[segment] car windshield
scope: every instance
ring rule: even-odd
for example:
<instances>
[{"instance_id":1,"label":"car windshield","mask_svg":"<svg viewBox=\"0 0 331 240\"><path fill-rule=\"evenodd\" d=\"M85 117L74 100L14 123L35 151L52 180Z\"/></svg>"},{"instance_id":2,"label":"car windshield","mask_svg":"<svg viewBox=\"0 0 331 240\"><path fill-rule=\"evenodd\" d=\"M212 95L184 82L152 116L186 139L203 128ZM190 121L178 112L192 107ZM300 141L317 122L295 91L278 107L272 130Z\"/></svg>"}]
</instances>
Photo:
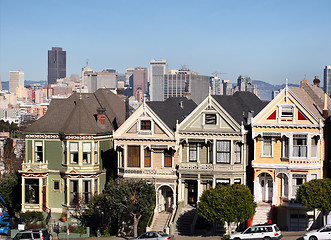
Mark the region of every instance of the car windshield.
<instances>
[{"instance_id":1,"label":"car windshield","mask_svg":"<svg viewBox=\"0 0 331 240\"><path fill-rule=\"evenodd\" d=\"M276 231L278 231L276 232L280 231L277 225L274 226L275 230Z\"/></svg>"}]
</instances>

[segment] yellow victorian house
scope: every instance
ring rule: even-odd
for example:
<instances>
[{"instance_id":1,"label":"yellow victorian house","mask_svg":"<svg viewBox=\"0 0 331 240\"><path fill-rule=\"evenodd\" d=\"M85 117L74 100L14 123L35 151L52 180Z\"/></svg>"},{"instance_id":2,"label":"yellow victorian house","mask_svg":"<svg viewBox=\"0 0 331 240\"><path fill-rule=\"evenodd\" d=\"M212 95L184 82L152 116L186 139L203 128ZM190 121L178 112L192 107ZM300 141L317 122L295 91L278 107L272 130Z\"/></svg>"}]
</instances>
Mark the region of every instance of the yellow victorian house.
<instances>
[{"instance_id":1,"label":"yellow victorian house","mask_svg":"<svg viewBox=\"0 0 331 240\"><path fill-rule=\"evenodd\" d=\"M323 178L324 142L323 132L324 122L327 116L327 109L331 109L326 103L329 101L322 90L317 86L311 86L307 80L303 80L300 87L285 87L263 110L252 119L252 137L254 141L254 156L252 161L252 165L254 172L254 193L255 199L258 204L257 212L253 220L253 224L265 222L269 219L275 220L281 229L293 231L300 230L304 230L312 224L314 219L314 214L309 212L300 204L296 200L296 192L300 185L313 179ZM271 211L272 205L274 210Z\"/></svg>"}]
</instances>

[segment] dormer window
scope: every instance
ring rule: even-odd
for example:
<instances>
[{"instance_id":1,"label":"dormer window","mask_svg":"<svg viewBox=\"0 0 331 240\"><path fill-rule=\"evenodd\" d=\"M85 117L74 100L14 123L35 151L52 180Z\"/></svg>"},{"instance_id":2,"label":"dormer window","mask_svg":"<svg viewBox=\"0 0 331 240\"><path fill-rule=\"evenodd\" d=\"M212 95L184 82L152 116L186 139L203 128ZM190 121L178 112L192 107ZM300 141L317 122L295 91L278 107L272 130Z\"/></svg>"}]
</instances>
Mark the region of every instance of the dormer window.
<instances>
[{"instance_id":1,"label":"dormer window","mask_svg":"<svg viewBox=\"0 0 331 240\"><path fill-rule=\"evenodd\" d=\"M293 118L293 106L291 105L282 105L280 109L280 114L281 112L280 116L283 118Z\"/></svg>"},{"instance_id":2,"label":"dormer window","mask_svg":"<svg viewBox=\"0 0 331 240\"><path fill-rule=\"evenodd\" d=\"M140 128L142 130L146 130L150 131L151 129L151 121L149 120L141 120L140 123L141 123Z\"/></svg>"},{"instance_id":3,"label":"dormer window","mask_svg":"<svg viewBox=\"0 0 331 240\"><path fill-rule=\"evenodd\" d=\"M216 114L205 114L205 124L208 125L206 124L211 125L216 125L217 121L216 123Z\"/></svg>"}]
</instances>

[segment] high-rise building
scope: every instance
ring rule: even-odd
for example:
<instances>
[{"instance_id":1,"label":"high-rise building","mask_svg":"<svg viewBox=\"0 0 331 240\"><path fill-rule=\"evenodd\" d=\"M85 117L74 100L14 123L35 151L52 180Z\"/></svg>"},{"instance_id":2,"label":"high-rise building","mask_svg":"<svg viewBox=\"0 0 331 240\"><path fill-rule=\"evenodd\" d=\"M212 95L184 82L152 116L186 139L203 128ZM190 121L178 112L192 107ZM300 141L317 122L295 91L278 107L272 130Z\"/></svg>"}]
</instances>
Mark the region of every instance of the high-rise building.
<instances>
[{"instance_id":1,"label":"high-rise building","mask_svg":"<svg viewBox=\"0 0 331 240\"><path fill-rule=\"evenodd\" d=\"M130 68L126 68L125 71L126 80L125 81L125 86L129 86L132 87L133 79L133 71L136 69L133 67L128 67Z\"/></svg>"},{"instance_id":2,"label":"high-rise building","mask_svg":"<svg viewBox=\"0 0 331 240\"><path fill-rule=\"evenodd\" d=\"M222 80L223 91L223 95L231 95L233 94L232 83L231 84L230 80Z\"/></svg>"},{"instance_id":3,"label":"high-rise building","mask_svg":"<svg viewBox=\"0 0 331 240\"><path fill-rule=\"evenodd\" d=\"M9 92L12 93L16 93L16 87L21 86L25 87L24 86L24 73L25 72L17 70L19 71L9 71Z\"/></svg>"},{"instance_id":4,"label":"high-rise building","mask_svg":"<svg viewBox=\"0 0 331 240\"><path fill-rule=\"evenodd\" d=\"M162 60L158 60L152 59L150 62L150 77L149 81L150 83L150 87L149 92L151 101L162 101L164 100L163 91L163 83L164 75L168 73L168 63L166 59Z\"/></svg>"},{"instance_id":5,"label":"high-rise building","mask_svg":"<svg viewBox=\"0 0 331 240\"><path fill-rule=\"evenodd\" d=\"M251 78L249 76L245 76L239 75L238 79L237 80L237 85L234 90L234 92L239 91L247 91L252 93L258 96L258 89L256 84L255 86L252 82Z\"/></svg>"},{"instance_id":6,"label":"high-rise building","mask_svg":"<svg viewBox=\"0 0 331 240\"><path fill-rule=\"evenodd\" d=\"M327 93L330 97L331 95L331 65L329 65L324 68L324 92Z\"/></svg>"},{"instance_id":7,"label":"high-rise building","mask_svg":"<svg viewBox=\"0 0 331 240\"><path fill-rule=\"evenodd\" d=\"M221 79L216 76L211 78L210 79L210 84L213 96L214 95L223 95L223 90L221 83Z\"/></svg>"},{"instance_id":8,"label":"high-rise building","mask_svg":"<svg viewBox=\"0 0 331 240\"><path fill-rule=\"evenodd\" d=\"M48 84L56 84L56 80L61 78L65 78L66 76L66 51L63 51L62 48L56 47L52 47L52 50L48 50Z\"/></svg>"},{"instance_id":9,"label":"high-rise building","mask_svg":"<svg viewBox=\"0 0 331 240\"><path fill-rule=\"evenodd\" d=\"M133 72L133 95L138 102L142 102L144 95L147 94L148 73L147 68L142 68L138 67L140 68L135 68L135 70Z\"/></svg>"},{"instance_id":10,"label":"high-rise building","mask_svg":"<svg viewBox=\"0 0 331 240\"><path fill-rule=\"evenodd\" d=\"M198 104L208 96L209 92L209 88L210 76L204 76L200 75L196 72L191 72L188 68L183 68L177 71L172 71L164 75L164 81L163 88L164 92L163 95L165 100L170 97L178 97L189 96L194 102Z\"/></svg>"}]
</instances>

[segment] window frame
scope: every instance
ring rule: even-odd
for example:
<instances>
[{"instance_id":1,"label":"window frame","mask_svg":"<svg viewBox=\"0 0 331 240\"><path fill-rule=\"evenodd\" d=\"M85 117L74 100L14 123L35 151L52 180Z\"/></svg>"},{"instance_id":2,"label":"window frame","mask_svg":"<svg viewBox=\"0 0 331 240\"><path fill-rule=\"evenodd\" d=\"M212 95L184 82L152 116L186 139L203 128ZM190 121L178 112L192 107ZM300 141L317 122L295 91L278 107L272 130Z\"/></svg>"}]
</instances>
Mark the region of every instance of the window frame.
<instances>
[{"instance_id":1,"label":"window frame","mask_svg":"<svg viewBox=\"0 0 331 240\"><path fill-rule=\"evenodd\" d=\"M292 155L292 157L297 158L307 158L308 156L308 138L307 134L294 134L293 137ZM305 142L305 144L300 144L300 142L295 143L296 141L297 140L304 140L303 143ZM298 151L294 151L297 149L298 149ZM306 151L301 151L304 149ZM296 154L295 156L296 152L298 152L297 155Z\"/></svg>"},{"instance_id":2,"label":"window frame","mask_svg":"<svg viewBox=\"0 0 331 240\"><path fill-rule=\"evenodd\" d=\"M140 168L141 164L141 158L140 154L141 150L141 146L139 145L128 145L127 148L127 167L130 168ZM132 160L134 161L130 161L130 156L131 158L134 154L136 158L137 157L139 158ZM132 149L133 152L130 153L130 149ZM135 153L136 150L138 154ZM133 149L136 149L134 152ZM138 163L139 164L134 164L134 163ZM131 153L131 156L130 155ZM132 164L129 164L130 163Z\"/></svg>"},{"instance_id":3,"label":"window frame","mask_svg":"<svg viewBox=\"0 0 331 240\"><path fill-rule=\"evenodd\" d=\"M197 162L198 160L198 143L189 142L188 147L188 162ZM194 153L195 151L195 158L191 158L192 155L192 157L194 156L190 153Z\"/></svg>"},{"instance_id":4,"label":"window frame","mask_svg":"<svg viewBox=\"0 0 331 240\"><path fill-rule=\"evenodd\" d=\"M82 162L84 165L89 164L91 164L92 160L91 162L92 158L91 160L92 150L92 146L91 142L83 142L82 145L83 150L82 153L83 154L82 157ZM84 148L84 144L86 147L87 143L89 145L89 149L87 152ZM85 153L86 155L86 160L85 157Z\"/></svg>"},{"instance_id":5,"label":"window frame","mask_svg":"<svg viewBox=\"0 0 331 240\"><path fill-rule=\"evenodd\" d=\"M39 198L41 193L39 191L40 186L40 182L38 178L25 178L24 185L25 194L24 197L25 198L24 200L25 204L40 204ZM35 195L34 199L30 198L32 197L28 195L30 191L31 190L33 190ZM28 201L31 199L32 199L32 201ZM30 188L29 186L31 186L31 189Z\"/></svg>"},{"instance_id":6,"label":"window frame","mask_svg":"<svg viewBox=\"0 0 331 240\"><path fill-rule=\"evenodd\" d=\"M217 140L216 143L216 164L231 164L231 140ZM219 149L219 145L222 148L218 143L228 143L229 147L229 150ZM221 158L224 154L228 155L228 159L227 157L225 161L223 161L219 160L219 155Z\"/></svg>"},{"instance_id":7,"label":"window frame","mask_svg":"<svg viewBox=\"0 0 331 240\"><path fill-rule=\"evenodd\" d=\"M263 136L261 140L261 156L264 157L273 157L273 137L271 136ZM270 156L268 153L268 156L265 152L265 149L266 139L270 139Z\"/></svg>"},{"instance_id":8,"label":"window frame","mask_svg":"<svg viewBox=\"0 0 331 240\"><path fill-rule=\"evenodd\" d=\"M217 114L215 113L205 113L204 115L205 125L217 125Z\"/></svg>"},{"instance_id":9,"label":"window frame","mask_svg":"<svg viewBox=\"0 0 331 240\"><path fill-rule=\"evenodd\" d=\"M61 187L60 180L53 180L52 187L53 185L53 191L60 192L61 191ZM58 189L55 188L55 184L58 183Z\"/></svg>"},{"instance_id":10,"label":"window frame","mask_svg":"<svg viewBox=\"0 0 331 240\"><path fill-rule=\"evenodd\" d=\"M144 151L144 167L146 167L150 168L151 166L151 158L152 160L151 156L152 154L151 149L147 148L145 148ZM149 161L149 164L146 164L146 162L148 163Z\"/></svg>"},{"instance_id":11,"label":"window frame","mask_svg":"<svg viewBox=\"0 0 331 240\"><path fill-rule=\"evenodd\" d=\"M172 149L165 149L163 153L163 167L168 168L172 168L173 162L172 164L174 154ZM166 163L170 163L168 164L166 166Z\"/></svg>"},{"instance_id":12,"label":"window frame","mask_svg":"<svg viewBox=\"0 0 331 240\"><path fill-rule=\"evenodd\" d=\"M241 164L242 162L242 148L243 144L240 142L235 142L234 145L234 164ZM238 160L238 156L236 155L239 155L239 162Z\"/></svg>"},{"instance_id":13,"label":"window frame","mask_svg":"<svg viewBox=\"0 0 331 240\"><path fill-rule=\"evenodd\" d=\"M140 122L140 130L143 131L151 131L152 129L152 121L148 119L141 119ZM148 122L149 122L149 124L145 124Z\"/></svg>"},{"instance_id":14,"label":"window frame","mask_svg":"<svg viewBox=\"0 0 331 240\"><path fill-rule=\"evenodd\" d=\"M44 143L45 142L41 141L38 140L34 142L34 153L35 157L34 161L40 163L44 162L43 159L44 161L43 153L44 147ZM41 151L40 149L38 150L39 147L41 147ZM40 144L42 146L37 146ZM41 160L36 160L39 158Z\"/></svg>"},{"instance_id":15,"label":"window frame","mask_svg":"<svg viewBox=\"0 0 331 240\"><path fill-rule=\"evenodd\" d=\"M290 104L285 104L287 105L280 105L280 118L293 118L294 116L294 105Z\"/></svg>"},{"instance_id":16,"label":"window frame","mask_svg":"<svg viewBox=\"0 0 331 240\"><path fill-rule=\"evenodd\" d=\"M69 143L70 159L70 164L79 164L79 142L71 142ZM77 150L73 150L72 147L73 145L77 145ZM74 162L75 158L77 158L77 163L75 160Z\"/></svg>"}]
</instances>

